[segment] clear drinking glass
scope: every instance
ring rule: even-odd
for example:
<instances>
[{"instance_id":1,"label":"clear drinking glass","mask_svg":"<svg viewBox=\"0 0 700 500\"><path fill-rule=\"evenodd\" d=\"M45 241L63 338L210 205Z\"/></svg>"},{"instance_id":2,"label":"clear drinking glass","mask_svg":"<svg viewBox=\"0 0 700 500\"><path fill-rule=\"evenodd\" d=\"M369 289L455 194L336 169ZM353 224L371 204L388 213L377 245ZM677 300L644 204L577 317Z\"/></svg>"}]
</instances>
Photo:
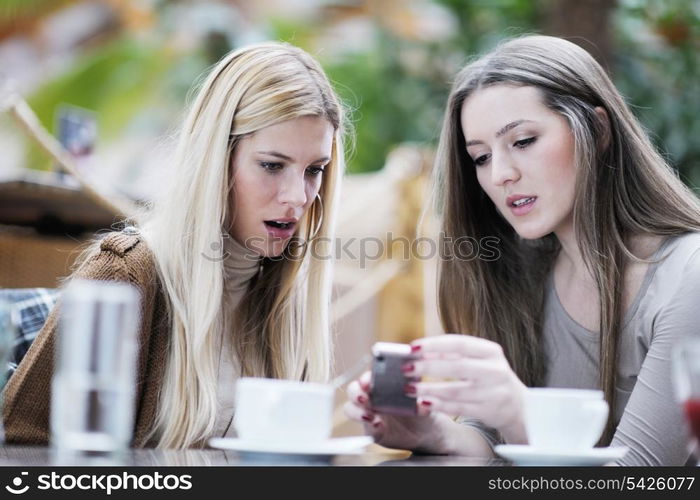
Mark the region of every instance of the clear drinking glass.
<instances>
[{"instance_id":1,"label":"clear drinking glass","mask_svg":"<svg viewBox=\"0 0 700 500\"><path fill-rule=\"evenodd\" d=\"M125 283L102 281L74 280L63 291L60 325L52 390L51 425L51 442L59 452L83 451L88 452L120 452L127 449L133 436L135 375L137 348L137 331L139 320L139 293L133 286Z\"/></svg>"},{"instance_id":2,"label":"clear drinking glass","mask_svg":"<svg viewBox=\"0 0 700 500\"><path fill-rule=\"evenodd\" d=\"M9 370L9 362L14 346L16 338L16 331L17 323L13 317L13 307L12 303L8 301L0 300L0 392L4 387L5 383L7 382L6 378ZM0 442L4 442L4 430L1 408L0 404Z\"/></svg>"},{"instance_id":3,"label":"clear drinking glass","mask_svg":"<svg viewBox=\"0 0 700 500\"><path fill-rule=\"evenodd\" d=\"M696 456L700 453L700 338L696 337L684 340L675 347L672 360L674 382L678 399L681 404L690 432L694 436Z\"/></svg>"}]
</instances>

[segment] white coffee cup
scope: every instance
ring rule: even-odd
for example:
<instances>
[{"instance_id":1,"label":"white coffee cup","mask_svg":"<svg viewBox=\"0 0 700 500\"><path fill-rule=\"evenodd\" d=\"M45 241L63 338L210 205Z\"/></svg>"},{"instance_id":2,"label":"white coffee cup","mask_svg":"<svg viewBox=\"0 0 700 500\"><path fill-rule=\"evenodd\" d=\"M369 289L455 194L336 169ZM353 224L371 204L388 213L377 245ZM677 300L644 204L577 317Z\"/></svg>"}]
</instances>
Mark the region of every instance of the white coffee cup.
<instances>
[{"instance_id":1,"label":"white coffee cup","mask_svg":"<svg viewBox=\"0 0 700 500\"><path fill-rule=\"evenodd\" d=\"M609 408L602 391L594 390L550 388L528 388L525 398L525 424L530 445L539 449L573 452L589 449L598 441L606 424Z\"/></svg>"},{"instance_id":2,"label":"white coffee cup","mask_svg":"<svg viewBox=\"0 0 700 500\"><path fill-rule=\"evenodd\" d=\"M245 377L238 380L236 385L234 425L239 437L246 440L283 442L318 442L329 438L332 430L332 424L334 389L332 385L274 379Z\"/></svg>"}]
</instances>

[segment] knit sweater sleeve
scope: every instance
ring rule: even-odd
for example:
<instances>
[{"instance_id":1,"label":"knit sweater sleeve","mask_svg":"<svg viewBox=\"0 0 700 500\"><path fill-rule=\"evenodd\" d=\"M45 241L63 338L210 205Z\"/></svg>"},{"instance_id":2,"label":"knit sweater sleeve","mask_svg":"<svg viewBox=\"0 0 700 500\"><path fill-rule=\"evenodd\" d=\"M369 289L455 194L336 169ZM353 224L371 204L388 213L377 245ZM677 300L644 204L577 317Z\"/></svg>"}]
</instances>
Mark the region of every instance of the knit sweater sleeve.
<instances>
[{"instance_id":1,"label":"knit sweater sleeve","mask_svg":"<svg viewBox=\"0 0 700 500\"><path fill-rule=\"evenodd\" d=\"M61 306L60 297L42 329L5 387L3 417L7 443L13 443L46 445L49 441L49 426L52 376L54 368L54 352ZM111 233L94 245L93 250L71 278L128 282L136 286L141 294L141 322L139 335L141 346L138 364L138 379L142 382L145 366L144 341L148 342L152 319L156 278L151 254L139 235L122 233Z\"/></svg>"}]
</instances>

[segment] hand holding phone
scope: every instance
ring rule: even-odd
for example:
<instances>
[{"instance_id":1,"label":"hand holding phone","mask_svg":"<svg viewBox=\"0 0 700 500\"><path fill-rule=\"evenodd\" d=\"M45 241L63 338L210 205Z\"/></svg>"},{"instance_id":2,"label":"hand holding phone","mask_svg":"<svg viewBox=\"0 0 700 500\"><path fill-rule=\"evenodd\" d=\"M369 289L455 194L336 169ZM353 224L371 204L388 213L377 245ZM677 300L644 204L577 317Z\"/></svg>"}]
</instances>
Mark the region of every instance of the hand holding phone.
<instances>
[{"instance_id":1,"label":"hand holding phone","mask_svg":"<svg viewBox=\"0 0 700 500\"><path fill-rule=\"evenodd\" d=\"M405 376L401 367L408 361L418 359L417 355L413 354L409 344L378 342L373 345L372 350L373 357L370 387L370 401L373 411L383 413L408 416L417 414L416 397L407 395L405 391L405 385L410 382L417 382L419 378Z\"/></svg>"}]
</instances>

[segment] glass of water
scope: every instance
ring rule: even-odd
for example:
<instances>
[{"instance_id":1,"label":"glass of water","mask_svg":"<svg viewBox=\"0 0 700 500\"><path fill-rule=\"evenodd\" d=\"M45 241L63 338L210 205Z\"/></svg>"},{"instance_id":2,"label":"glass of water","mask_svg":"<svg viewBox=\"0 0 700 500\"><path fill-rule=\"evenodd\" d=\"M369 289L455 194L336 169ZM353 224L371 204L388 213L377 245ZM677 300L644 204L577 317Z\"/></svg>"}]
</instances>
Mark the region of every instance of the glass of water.
<instances>
[{"instance_id":1,"label":"glass of water","mask_svg":"<svg viewBox=\"0 0 700 500\"><path fill-rule=\"evenodd\" d=\"M63 294L54 375L52 384L51 433L52 445L60 452L121 452L127 449L133 436L135 375L137 348L137 332L139 321L139 293L133 286L125 283L103 281L73 280L66 288Z\"/></svg>"},{"instance_id":2,"label":"glass of water","mask_svg":"<svg viewBox=\"0 0 700 500\"><path fill-rule=\"evenodd\" d=\"M17 322L13 316L13 306L11 302L0 299L0 390L1 392L7 381L7 375L9 372L9 363L16 339L16 332ZM2 422L2 418L0 418L0 442L4 442L4 428Z\"/></svg>"}]
</instances>

